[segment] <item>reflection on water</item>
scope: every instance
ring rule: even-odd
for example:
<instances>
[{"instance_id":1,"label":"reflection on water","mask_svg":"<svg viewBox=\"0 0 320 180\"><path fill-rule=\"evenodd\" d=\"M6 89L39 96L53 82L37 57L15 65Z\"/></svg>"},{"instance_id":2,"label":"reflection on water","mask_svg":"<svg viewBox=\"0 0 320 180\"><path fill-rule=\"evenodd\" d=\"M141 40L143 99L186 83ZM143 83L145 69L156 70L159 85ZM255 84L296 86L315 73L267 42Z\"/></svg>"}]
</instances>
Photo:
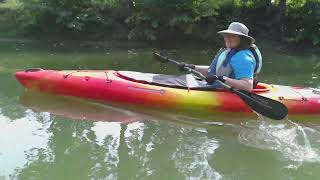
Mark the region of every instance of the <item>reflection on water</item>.
<instances>
[{"instance_id":1,"label":"reflection on water","mask_svg":"<svg viewBox=\"0 0 320 180\"><path fill-rule=\"evenodd\" d=\"M117 122L128 123L137 121L141 120L139 115L131 111L125 109L117 108L117 107L77 98L61 96L52 95L32 92L26 92L20 99L21 104L27 107L35 110L41 112L49 112L55 115L76 120L83 120L104 121Z\"/></svg>"},{"instance_id":2,"label":"reflection on water","mask_svg":"<svg viewBox=\"0 0 320 180\"><path fill-rule=\"evenodd\" d=\"M12 120L5 116L0 112L0 141L1 139L0 147L0 178L2 174L6 178L14 174L14 171L18 171L29 163L39 158L38 155L40 151L44 152L47 160L51 159L53 154L50 151L47 146L48 142L52 135L53 134L47 131L50 126L50 115L47 113L41 113L37 114L29 110L27 110L24 117L18 119Z\"/></svg>"},{"instance_id":3,"label":"reflection on water","mask_svg":"<svg viewBox=\"0 0 320 180\"><path fill-rule=\"evenodd\" d=\"M165 119L161 116L139 114L128 110L92 102L81 102L81 100L62 97L55 97L50 100L48 96L38 94L41 98L37 99L24 96L21 99L21 104L34 110L26 110L25 117L13 120L1 114L0 119L0 137L1 141L10 136L10 141L0 142L0 176L23 179L33 177L40 179L57 179L83 177L94 179L172 179L222 179L235 178L239 176L245 179L256 173L242 174L250 169L258 170L254 177L259 177L260 158L265 155L266 159L271 155L262 151L258 154L248 152L258 149L277 151L282 156L269 158L274 161L263 161L267 166L280 161L287 162L274 169L268 170L280 175L271 177L285 177L296 171L301 166L308 162L319 163L320 133L316 126L304 126L288 121L272 121L265 119L259 121L246 119L235 122L216 121L212 122L203 119L197 123L197 119L180 115L169 115L172 119ZM44 104L40 99L46 99L49 104ZM65 102L55 102L54 99L61 101Z\"/></svg>"},{"instance_id":4,"label":"reflection on water","mask_svg":"<svg viewBox=\"0 0 320 180\"><path fill-rule=\"evenodd\" d=\"M91 169L89 176L92 179L102 178L105 179L116 179L118 176L117 172L117 168L119 163L119 158L118 151L120 144L120 137L121 127L120 123L112 122L94 122L94 124L91 128L95 135L96 136L95 143L103 148L105 152L102 155L102 162L96 162ZM96 161L100 160L96 156L92 156L92 158ZM101 176L102 171L104 175L104 177L101 177ZM99 175L100 173L100 176L96 176Z\"/></svg>"},{"instance_id":5,"label":"reflection on water","mask_svg":"<svg viewBox=\"0 0 320 180\"><path fill-rule=\"evenodd\" d=\"M229 150L225 149L230 141L234 143L238 135L239 144L260 149L274 150L282 154L278 160L288 162L282 165L282 169L287 169L288 172L296 171L304 162L320 162L319 145L315 140L308 137L319 137L319 131L315 128L304 126L288 121L274 121L262 118L258 121L254 119L242 119L236 118L226 121L218 116L214 118L215 122L210 119L200 119L188 116L175 114L153 113L146 115L122 108L79 99L28 92L19 100L23 105L37 111L41 114L54 115L77 120L95 120L93 121L78 121L75 125L73 120L66 125L60 122L55 122L52 131L53 136L49 142L47 141L49 147L59 146L66 141L71 143L66 146L51 150L57 159L52 160L55 164L59 164L59 158L67 159L75 154L86 157L90 157L83 170L90 169L85 175L93 179L145 179L158 176L163 173L167 173L169 177L180 177L184 179L219 179L235 177L242 172L235 168L232 176L220 168L225 165L215 156L226 156ZM59 132L70 132L61 139ZM90 152L82 152L84 148L90 149ZM63 155L59 155L59 151L64 151Z\"/></svg>"},{"instance_id":6,"label":"reflection on water","mask_svg":"<svg viewBox=\"0 0 320 180\"><path fill-rule=\"evenodd\" d=\"M197 131L189 129L183 129L183 137L178 137L178 143L176 147L175 152L173 153L171 158L175 161L175 165L178 172L185 175L187 179L203 179L201 178L210 179L222 179L222 175L217 172L216 170L211 167L208 161L214 154L215 150L219 147L219 141L213 138L208 138L206 134L206 130Z\"/></svg>"},{"instance_id":7,"label":"reflection on water","mask_svg":"<svg viewBox=\"0 0 320 180\"><path fill-rule=\"evenodd\" d=\"M38 113L28 110L30 116L34 122L38 122L40 117L46 115L47 119L44 123L52 124L45 129L47 136L43 136L44 140L43 147L49 148L45 151L52 153L47 153L41 152L38 156L48 157L51 161L46 161L42 159L28 159L21 165L15 164L10 172L3 172L0 174L12 175L14 170L14 176L22 178L26 175L39 177L34 170L44 165L46 167L46 174L54 174L54 169L58 166L63 166L71 173L77 173L74 169L69 167L75 166L80 169L79 176L83 175L93 179L145 179L149 177L158 177L162 174L167 174L166 180L172 177L180 177L183 179L220 179L222 176L209 165L208 160L219 146L219 140L208 138L206 128L194 128L196 124L190 123L194 126L173 123L178 122L189 121L182 116L174 116L175 121L167 123L163 123L157 120L157 117L138 114L127 110L92 102L81 102L81 100L63 97L50 96L41 94L26 93L20 100L23 105L34 110L38 111ZM30 148L21 151L26 157L34 151L38 151L42 148L34 144L36 143L30 143ZM56 115L65 118L71 118L77 120L95 120L93 121L81 121L59 120L51 115ZM72 159L83 159L82 166L75 165ZM192 143L196 139L197 144ZM87 152L85 149L91 149ZM127 121L128 117L131 121ZM25 136L33 136L33 134Z\"/></svg>"},{"instance_id":8,"label":"reflection on water","mask_svg":"<svg viewBox=\"0 0 320 180\"><path fill-rule=\"evenodd\" d=\"M129 150L128 152L130 156L131 155L135 154L135 150L134 145L132 142L136 140L141 141L143 136L144 128L144 124L142 123L137 122L135 123L128 124L127 128L126 126L126 132L125 130L124 136L126 140L126 144Z\"/></svg>"}]
</instances>

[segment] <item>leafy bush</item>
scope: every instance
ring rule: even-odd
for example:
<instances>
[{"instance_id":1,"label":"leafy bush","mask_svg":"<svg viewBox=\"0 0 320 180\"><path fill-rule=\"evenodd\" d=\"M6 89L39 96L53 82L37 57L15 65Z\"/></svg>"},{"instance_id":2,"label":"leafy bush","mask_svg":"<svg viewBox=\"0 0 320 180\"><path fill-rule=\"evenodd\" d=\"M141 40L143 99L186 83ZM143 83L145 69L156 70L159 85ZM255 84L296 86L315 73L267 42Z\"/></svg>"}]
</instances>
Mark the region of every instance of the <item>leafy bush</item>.
<instances>
[{"instance_id":1,"label":"leafy bush","mask_svg":"<svg viewBox=\"0 0 320 180\"><path fill-rule=\"evenodd\" d=\"M289 5L288 13L286 17L284 22L285 28L285 33L283 39L284 41L296 43L305 42L310 42L314 45L320 44L320 2L317 0L311 0L304 2L296 1L292 1Z\"/></svg>"},{"instance_id":2,"label":"leafy bush","mask_svg":"<svg viewBox=\"0 0 320 180\"><path fill-rule=\"evenodd\" d=\"M6 36L15 35L17 32L18 27L19 29L20 24L17 20L17 18L21 16L21 12L19 10L15 9L0 8L0 14L1 14L0 18L0 22L1 26L0 27L0 31L2 35L5 34Z\"/></svg>"},{"instance_id":3,"label":"leafy bush","mask_svg":"<svg viewBox=\"0 0 320 180\"><path fill-rule=\"evenodd\" d=\"M145 0L141 0L134 3L133 9L133 13L124 21L128 24L130 31L129 36L128 34L129 39L144 39L155 40L161 38L173 38L173 36L186 35L192 35L206 18L211 17L217 15L217 11L218 3L213 0Z\"/></svg>"},{"instance_id":4,"label":"leafy bush","mask_svg":"<svg viewBox=\"0 0 320 180\"><path fill-rule=\"evenodd\" d=\"M183 40L187 39L213 41L217 40L217 36L216 32L226 28L231 21L239 21L245 23L254 34L252 35L268 34L268 37L272 36L276 39L279 34L282 40L292 43L311 42L315 45L320 44L320 0L299 0L291 1L287 0L287 12L283 11L279 4L280 0L277 0L275 4L271 4L271 0L159 0L43 0L7 0L8 2L0 5L0 12L4 15L0 17L0 22L7 25L5 29L3 26L1 31L8 29L17 29L24 33L31 34L53 35L72 38L111 39L166 40Z\"/></svg>"},{"instance_id":5,"label":"leafy bush","mask_svg":"<svg viewBox=\"0 0 320 180\"><path fill-rule=\"evenodd\" d=\"M64 34L68 36L72 35L76 37L83 36L84 33L88 37L94 37L99 38L107 34L111 34L121 27L121 23L117 22L117 17L115 16L116 10L120 5L119 1L107 0L87 1L89 0L66 0L62 1L58 0L24 0L24 10L34 18L33 24L31 24L33 30L51 34Z\"/></svg>"}]
</instances>

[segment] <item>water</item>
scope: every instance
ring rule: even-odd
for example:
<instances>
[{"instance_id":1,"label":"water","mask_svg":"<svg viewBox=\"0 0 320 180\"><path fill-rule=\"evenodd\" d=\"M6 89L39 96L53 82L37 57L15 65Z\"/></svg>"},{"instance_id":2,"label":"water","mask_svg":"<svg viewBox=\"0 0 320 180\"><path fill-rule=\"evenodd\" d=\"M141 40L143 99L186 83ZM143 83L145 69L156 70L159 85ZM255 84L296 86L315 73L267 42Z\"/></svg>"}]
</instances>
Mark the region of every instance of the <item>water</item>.
<instances>
[{"instance_id":1,"label":"water","mask_svg":"<svg viewBox=\"0 0 320 180\"><path fill-rule=\"evenodd\" d=\"M46 43L22 42L0 43L0 79L2 84L0 88L0 179L140 179L246 179L317 179L320 175L320 123L317 116L313 120L306 118L297 120L293 118L283 121L273 121L259 116L245 117L215 115L203 118L181 115L173 113L137 109L98 103L81 99L26 92L13 77L17 70L33 67L53 69L112 69L131 70L156 73L178 74L176 67L157 63L152 58L153 48L112 48L105 46L81 43L50 42ZM320 59L314 54L299 54L277 49L272 46L265 45L260 47L264 53L264 66L260 79L265 82L280 84L320 87L319 71ZM209 63L213 49L196 47L198 48L167 49L172 55L193 63L205 64Z\"/></svg>"}]
</instances>

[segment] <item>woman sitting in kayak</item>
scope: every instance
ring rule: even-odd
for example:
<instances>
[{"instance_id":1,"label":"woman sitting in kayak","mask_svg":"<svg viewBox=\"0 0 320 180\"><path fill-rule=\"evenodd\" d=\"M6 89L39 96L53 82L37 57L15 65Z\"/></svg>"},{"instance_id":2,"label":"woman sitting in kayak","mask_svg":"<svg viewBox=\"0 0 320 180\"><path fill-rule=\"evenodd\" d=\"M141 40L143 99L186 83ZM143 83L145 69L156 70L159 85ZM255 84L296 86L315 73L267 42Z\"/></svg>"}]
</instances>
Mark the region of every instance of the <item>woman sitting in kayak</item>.
<instances>
[{"instance_id":1,"label":"woman sitting in kayak","mask_svg":"<svg viewBox=\"0 0 320 180\"><path fill-rule=\"evenodd\" d=\"M219 31L218 33L223 35L225 43L226 48L221 49L217 54L213 60L210 66L205 66L181 63L180 63L179 67L182 68L187 67L192 68L199 71L207 77L206 80L210 86L218 88L223 87L215 80L218 80L228 85L237 89L245 90L250 92L254 87L255 82L254 78L260 71L262 64L262 57L260 52L258 48L254 45L255 39L248 35L249 29L243 24L238 22L234 22L229 25L228 30Z\"/></svg>"}]
</instances>

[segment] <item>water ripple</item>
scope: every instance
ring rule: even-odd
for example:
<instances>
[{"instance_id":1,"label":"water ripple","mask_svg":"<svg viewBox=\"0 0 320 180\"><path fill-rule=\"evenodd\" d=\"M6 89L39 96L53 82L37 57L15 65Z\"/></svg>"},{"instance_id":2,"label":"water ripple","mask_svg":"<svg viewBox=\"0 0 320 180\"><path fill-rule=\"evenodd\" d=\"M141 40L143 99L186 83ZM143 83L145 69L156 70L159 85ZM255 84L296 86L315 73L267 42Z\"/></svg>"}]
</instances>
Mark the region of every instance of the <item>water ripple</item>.
<instances>
[{"instance_id":1,"label":"water ripple","mask_svg":"<svg viewBox=\"0 0 320 180\"><path fill-rule=\"evenodd\" d=\"M245 123L239 134L239 141L244 144L250 146L262 149L270 149L278 151L282 154L283 158L290 161L297 162L320 162L320 151L316 146L315 142L310 142L309 138L313 136L317 131L309 127L304 127L296 123L290 121L286 121L282 123L277 123L270 121L263 120L265 121Z\"/></svg>"}]
</instances>

